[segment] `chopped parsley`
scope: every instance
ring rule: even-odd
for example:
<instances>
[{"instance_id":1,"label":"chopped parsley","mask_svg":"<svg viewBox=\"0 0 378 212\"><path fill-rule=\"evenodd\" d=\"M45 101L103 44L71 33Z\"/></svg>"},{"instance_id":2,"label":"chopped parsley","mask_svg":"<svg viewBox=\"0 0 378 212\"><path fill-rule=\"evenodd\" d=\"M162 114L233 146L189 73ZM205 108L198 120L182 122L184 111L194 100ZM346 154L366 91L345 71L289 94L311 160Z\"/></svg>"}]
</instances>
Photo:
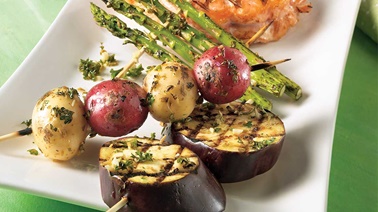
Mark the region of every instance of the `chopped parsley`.
<instances>
[{"instance_id":1,"label":"chopped parsley","mask_svg":"<svg viewBox=\"0 0 378 212\"><path fill-rule=\"evenodd\" d=\"M118 169L127 170L133 170L133 161L129 159L130 160L123 160L119 161L118 167L117 165L115 168L115 170L120 170Z\"/></svg>"},{"instance_id":2,"label":"chopped parsley","mask_svg":"<svg viewBox=\"0 0 378 212\"><path fill-rule=\"evenodd\" d=\"M99 62L103 64L105 66L114 66L118 65L118 61L115 58L115 54L109 54L105 49L103 43L101 43L100 48L100 54L102 57L100 61Z\"/></svg>"},{"instance_id":3,"label":"chopped parsley","mask_svg":"<svg viewBox=\"0 0 378 212\"><path fill-rule=\"evenodd\" d=\"M41 105L40 110L44 110L47 105L48 105L49 101L50 100L44 100L42 104Z\"/></svg>"},{"instance_id":4,"label":"chopped parsley","mask_svg":"<svg viewBox=\"0 0 378 212\"><path fill-rule=\"evenodd\" d=\"M246 127L251 128L252 126L252 121L249 121L243 125Z\"/></svg>"},{"instance_id":5,"label":"chopped parsley","mask_svg":"<svg viewBox=\"0 0 378 212\"><path fill-rule=\"evenodd\" d=\"M60 118L60 120L64 120L64 124L68 124L71 123L73 117L72 117L74 112L67 109L63 107L60 108L56 106L52 108L52 111L57 115L55 116Z\"/></svg>"},{"instance_id":6,"label":"chopped parsley","mask_svg":"<svg viewBox=\"0 0 378 212\"><path fill-rule=\"evenodd\" d=\"M190 160L186 157L180 157L176 159L177 162L181 164L183 164L181 165L185 168L189 168L196 165L193 161Z\"/></svg>"},{"instance_id":7,"label":"chopped parsley","mask_svg":"<svg viewBox=\"0 0 378 212\"><path fill-rule=\"evenodd\" d=\"M150 139L153 140L157 137L156 136L155 132L152 132L150 136Z\"/></svg>"},{"instance_id":8,"label":"chopped parsley","mask_svg":"<svg viewBox=\"0 0 378 212\"><path fill-rule=\"evenodd\" d=\"M71 99L73 99L75 95L79 95L78 91L74 88L70 88L66 91L57 91L57 95L66 96L66 95Z\"/></svg>"},{"instance_id":9,"label":"chopped parsley","mask_svg":"<svg viewBox=\"0 0 378 212\"><path fill-rule=\"evenodd\" d=\"M24 124L27 126L25 127L30 127L32 123L32 119L29 119L24 121L20 124Z\"/></svg>"},{"instance_id":10,"label":"chopped parsley","mask_svg":"<svg viewBox=\"0 0 378 212\"><path fill-rule=\"evenodd\" d=\"M260 141L256 142L258 141L253 142L252 147L253 148L257 150L259 150L269 145L275 141L275 138L269 138L271 139L262 140L264 141Z\"/></svg>"},{"instance_id":11,"label":"chopped parsley","mask_svg":"<svg viewBox=\"0 0 378 212\"><path fill-rule=\"evenodd\" d=\"M133 139L132 141L127 142L129 148L132 149L136 149L138 145L138 140L137 139Z\"/></svg>"},{"instance_id":12,"label":"chopped parsley","mask_svg":"<svg viewBox=\"0 0 378 212\"><path fill-rule=\"evenodd\" d=\"M36 155L35 156L39 155L39 154L38 150L34 149L28 149L30 150L26 150L32 155Z\"/></svg>"},{"instance_id":13,"label":"chopped parsley","mask_svg":"<svg viewBox=\"0 0 378 212\"><path fill-rule=\"evenodd\" d=\"M139 65L131 68L126 71L126 72L122 77L122 78L135 77L139 77L144 69L140 63ZM112 80L113 79L124 69L122 68L118 69L112 69L110 70L111 76Z\"/></svg>"},{"instance_id":14,"label":"chopped parsley","mask_svg":"<svg viewBox=\"0 0 378 212\"><path fill-rule=\"evenodd\" d=\"M58 130L57 127L56 127L51 124L48 125L50 125L50 129L55 132Z\"/></svg>"},{"instance_id":15,"label":"chopped parsley","mask_svg":"<svg viewBox=\"0 0 378 212\"><path fill-rule=\"evenodd\" d=\"M102 68L102 63L99 61L94 61L88 58L88 59L85 60L81 59L80 62L79 67L79 71L82 72L83 76L83 77L85 80L89 80L96 81L98 76L99 76Z\"/></svg>"},{"instance_id":16,"label":"chopped parsley","mask_svg":"<svg viewBox=\"0 0 378 212\"><path fill-rule=\"evenodd\" d=\"M146 102L148 106L151 106L155 100L153 95L151 93L147 93L147 96L146 101L148 102Z\"/></svg>"},{"instance_id":17,"label":"chopped parsley","mask_svg":"<svg viewBox=\"0 0 378 212\"><path fill-rule=\"evenodd\" d=\"M109 54L104 48L103 44L101 42L100 49L100 53L101 59L97 61L88 58L84 60L85 59L80 59L79 67L79 71L82 72L83 78L86 80L90 80L95 81L100 78L101 71L106 67L109 66L114 66L118 65L118 62L115 57L115 54Z\"/></svg>"},{"instance_id":18,"label":"chopped parsley","mask_svg":"<svg viewBox=\"0 0 378 212\"><path fill-rule=\"evenodd\" d=\"M132 154L131 157L138 162L151 161L153 160L153 155L151 153L147 152L136 151L136 154Z\"/></svg>"}]
</instances>

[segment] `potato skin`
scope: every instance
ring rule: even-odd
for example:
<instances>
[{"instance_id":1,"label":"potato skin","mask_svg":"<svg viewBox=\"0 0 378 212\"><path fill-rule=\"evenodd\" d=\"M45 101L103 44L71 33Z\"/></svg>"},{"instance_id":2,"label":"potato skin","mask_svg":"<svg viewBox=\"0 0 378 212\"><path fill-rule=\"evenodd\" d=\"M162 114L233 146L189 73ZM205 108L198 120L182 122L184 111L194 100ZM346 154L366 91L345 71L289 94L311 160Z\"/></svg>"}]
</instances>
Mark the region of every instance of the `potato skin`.
<instances>
[{"instance_id":1,"label":"potato skin","mask_svg":"<svg viewBox=\"0 0 378 212\"><path fill-rule=\"evenodd\" d=\"M104 81L96 85L89 90L85 100L85 110L89 115L88 120L89 124L96 133L103 136L107 136L116 137L128 134L139 128L146 120L148 113L148 109L145 105L144 101L147 94L137 83L127 80L115 79Z\"/></svg>"},{"instance_id":2,"label":"potato skin","mask_svg":"<svg viewBox=\"0 0 378 212\"><path fill-rule=\"evenodd\" d=\"M223 46L216 46L204 52L194 65L194 75L200 92L204 99L212 103L219 104L229 103L241 97L244 93L250 84L250 73L251 69L247 61L247 58L238 50L234 48Z\"/></svg>"},{"instance_id":3,"label":"potato skin","mask_svg":"<svg viewBox=\"0 0 378 212\"><path fill-rule=\"evenodd\" d=\"M42 153L49 159L60 161L65 161L70 159L79 153L81 148L84 144L85 140L89 133L89 126L85 118L85 114L84 105L76 93L71 98L69 93L74 91L64 86L53 89L48 92L38 101L33 110L32 119L32 129L35 142Z\"/></svg>"},{"instance_id":4,"label":"potato skin","mask_svg":"<svg viewBox=\"0 0 378 212\"><path fill-rule=\"evenodd\" d=\"M196 104L198 97L198 89L191 69L184 65L176 62L167 62L148 72L144 80L143 86L152 101L149 102L149 109L152 117L159 121L167 123L186 118L193 110Z\"/></svg>"},{"instance_id":5,"label":"potato skin","mask_svg":"<svg viewBox=\"0 0 378 212\"><path fill-rule=\"evenodd\" d=\"M175 182L154 184L142 184L129 182L125 183L121 178L110 175L107 169L101 166L99 168L102 196L105 203L110 207L116 204L124 196L128 198L129 203L118 211L131 212L135 211L142 212L157 211L161 212L180 211L195 212L200 211L213 212L224 211L225 209L226 199L225 194L221 186L216 180L204 164L200 160L200 164L197 173L191 173L187 176Z\"/></svg>"}]
</instances>

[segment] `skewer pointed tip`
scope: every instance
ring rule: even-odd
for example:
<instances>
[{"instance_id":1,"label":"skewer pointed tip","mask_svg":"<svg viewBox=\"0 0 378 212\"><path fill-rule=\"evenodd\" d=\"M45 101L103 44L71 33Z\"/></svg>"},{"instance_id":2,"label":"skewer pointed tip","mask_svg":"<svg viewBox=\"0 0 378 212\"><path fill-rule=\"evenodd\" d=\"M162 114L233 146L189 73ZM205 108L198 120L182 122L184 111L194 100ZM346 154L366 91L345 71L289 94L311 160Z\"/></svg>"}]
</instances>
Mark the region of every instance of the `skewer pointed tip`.
<instances>
[{"instance_id":1,"label":"skewer pointed tip","mask_svg":"<svg viewBox=\"0 0 378 212\"><path fill-rule=\"evenodd\" d=\"M32 134L32 129L28 127L28 128L10 133L0 136L0 142L6 140L22 136Z\"/></svg>"},{"instance_id":2,"label":"skewer pointed tip","mask_svg":"<svg viewBox=\"0 0 378 212\"><path fill-rule=\"evenodd\" d=\"M251 71L255 71L257 70L269 68L277 65L291 60L290 58L286 58L288 59L284 59L275 61L270 61L261 63L254 65L251 66Z\"/></svg>"},{"instance_id":3,"label":"skewer pointed tip","mask_svg":"<svg viewBox=\"0 0 378 212\"><path fill-rule=\"evenodd\" d=\"M115 212L119 210L126 205L128 201L127 197L122 197L121 200L114 205L106 211L109 212Z\"/></svg>"}]
</instances>

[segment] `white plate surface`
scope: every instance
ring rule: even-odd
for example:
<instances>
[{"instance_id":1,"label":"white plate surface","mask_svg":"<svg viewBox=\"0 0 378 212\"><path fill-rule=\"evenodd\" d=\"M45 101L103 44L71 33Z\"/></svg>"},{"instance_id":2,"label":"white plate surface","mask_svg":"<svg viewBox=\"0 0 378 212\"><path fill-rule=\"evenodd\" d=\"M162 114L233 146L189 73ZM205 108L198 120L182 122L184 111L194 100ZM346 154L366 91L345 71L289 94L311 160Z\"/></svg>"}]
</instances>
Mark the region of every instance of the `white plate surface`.
<instances>
[{"instance_id":1,"label":"white plate surface","mask_svg":"<svg viewBox=\"0 0 378 212\"><path fill-rule=\"evenodd\" d=\"M318 0L313 2L313 9L310 14L301 16L300 23L281 40L274 43L257 46L253 49L269 61L285 58L293 58L290 62L280 65L279 70L301 85L304 91L304 96L300 101L295 102L286 97L281 99L274 99L274 112L282 118L286 126L287 136L279 159L275 166L267 173L243 182L223 185L227 195L227 211L321 211L325 211L327 203L328 182L335 121L344 67L359 4L359 0L343 1ZM30 118L35 103L46 91L59 86L90 88L95 83L83 80L77 68L80 59L99 59L99 48L101 41L109 52L116 54L122 65L126 64L136 49L131 45L123 46L122 41L96 25L92 19L88 0L69 0L45 35L22 64L0 90L0 112L1 116L0 135L19 130L23 121ZM101 198L97 165L97 154L101 144L110 138L100 138L88 139L85 153L69 162L61 163L53 162L41 156L31 156L26 150L35 148L31 135L0 143L0 167L5 171L0 176L0 186L24 191L37 195L97 209L105 210L106 206ZM149 118L144 126L133 134L148 135L153 131L159 136L161 129L157 122ZM158 62L144 55L141 62L147 65ZM92 1L103 8L104 4L98 0ZM130 26L137 26L129 20Z\"/></svg>"}]
</instances>

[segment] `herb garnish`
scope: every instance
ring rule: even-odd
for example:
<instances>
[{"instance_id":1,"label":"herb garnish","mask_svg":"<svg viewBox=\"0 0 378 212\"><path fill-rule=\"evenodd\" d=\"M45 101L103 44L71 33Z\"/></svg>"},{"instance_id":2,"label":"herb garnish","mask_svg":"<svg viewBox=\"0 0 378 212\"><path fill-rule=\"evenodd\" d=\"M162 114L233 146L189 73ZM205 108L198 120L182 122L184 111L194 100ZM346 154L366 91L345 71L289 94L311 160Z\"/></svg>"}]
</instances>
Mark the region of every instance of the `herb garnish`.
<instances>
[{"instance_id":1,"label":"herb garnish","mask_svg":"<svg viewBox=\"0 0 378 212\"><path fill-rule=\"evenodd\" d=\"M64 124L66 124L71 123L73 114L74 112L67 109L63 107L60 108L56 106L52 108L52 111L57 115L55 116L60 118L60 120L64 120Z\"/></svg>"},{"instance_id":2,"label":"herb garnish","mask_svg":"<svg viewBox=\"0 0 378 212\"><path fill-rule=\"evenodd\" d=\"M72 99L74 98L74 95L79 95L77 90L74 88L69 88L67 92L69 97Z\"/></svg>"},{"instance_id":3,"label":"herb garnish","mask_svg":"<svg viewBox=\"0 0 378 212\"><path fill-rule=\"evenodd\" d=\"M254 141L252 147L253 148L257 150L259 150L269 145L275 141L275 138L272 138L268 139L261 141L258 142Z\"/></svg>"},{"instance_id":4,"label":"herb garnish","mask_svg":"<svg viewBox=\"0 0 378 212\"><path fill-rule=\"evenodd\" d=\"M28 149L30 150L26 150L32 155L36 155L35 156L39 155L39 154L38 150L34 149Z\"/></svg>"},{"instance_id":5,"label":"herb garnish","mask_svg":"<svg viewBox=\"0 0 378 212\"><path fill-rule=\"evenodd\" d=\"M29 119L24 121L20 124L24 124L27 126L25 127L30 127L32 123L32 119Z\"/></svg>"},{"instance_id":6,"label":"herb garnish","mask_svg":"<svg viewBox=\"0 0 378 212\"><path fill-rule=\"evenodd\" d=\"M101 62L97 62L92 60L88 58L87 60L80 59L79 70L83 74L83 78L86 80L91 80L96 81L98 75L99 77L102 66Z\"/></svg>"},{"instance_id":7,"label":"herb garnish","mask_svg":"<svg viewBox=\"0 0 378 212\"><path fill-rule=\"evenodd\" d=\"M147 93L147 98L146 99L148 107L149 106L151 106L155 100L153 95L151 93Z\"/></svg>"},{"instance_id":8,"label":"herb garnish","mask_svg":"<svg viewBox=\"0 0 378 212\"><path fill-rule=\"evenodd\" d=\"M40 108L40 110L44 110L44 108L48 105L49 101L50 100L44 100Z\"/></svg>"},{"instance_id":9,"label":"herb garnish","mask_svg":"<svg viewBox=\"0 0 378 212\"><path fill-rule=\"evenodd\" d=\"M136 151L136 152L135 156L134 154L131 154L131 157L138 162L151 161L153 160L153 155L151 153L147 152Z\"/></svg>"},{"instance_id":10,"label":"herb garnish","mask_svg":"<svg viewBox=\"0 0 378 212\"><path fill-rule=\"evenodd\" d=\"M70 88L66 91L59 91L61 90L57 91L56 95L57 93L57 95L66 96L66 95L71 99L73 99L75 94L78 95L79 95L77 90L74 88Z\"/></svg>"},{"instance_id":11,"label":"herb garnish","mask_svg":"<svg viewBox=\"0 0 378 212\"><path fill-rule=\"evenodd\" d=\"M127 143L129 148L132 149L136 149L138 145L138 140L136 139L132 139L134 140L130 141Z\"/></svg>"},{"instance_id":12,"label":"herb garnish","mask_svg":"<svg viewBox=\"0 0 378 212\"><path fill-rule=\"evenodd\" d=\"M126 72L122 77L122 78L133 77L139 77L144 69L140 63L139 65L131 68L126 71ZM112 69L110 70L111 76L112 80L113 79L124 69L122 68L118 69Z\"/></svg>"},{"instance_id":13,"label":"herb garnish","mask_svg":"<svg viewBox=\"0 0 378 212\"><path fill-rule=\"evenodd\" d=\"M252 126L252 121L249 121L243 125L246 127L251 128Z\"/></svg>"},{"instance_id":14,"label":"herb garnish","mask_svg":"<svg viewBox=\"0 0 378 212\"><path fill-rule=\"evenodd\" d=\"M115 168L115 170L120 170L118 169L127 170L133 170L133 161L129 159L130 160L123 160L119 161L118 167L117 165Z\"/></svg>"},{"instance_id":15,"label":"herb garnish","mask_svg":"<svg viewBox=\"0 0 378 212\"><path fill-rule=\"evenodd\" d=\"M156 133L154 132L152 132L150 136L150 139L153 140L156 138Z\"/></svg>"},{"instance_id":16,"label":"herb garnish","mask_svg":"<svg viewBox=\"0 0 378 212\"><path fill-rule=\"evenodd\" d=\"M181 164L183 164L181 165L185 168L189 168L196 165L193 161L190 160L186 157L180 157L176 159L177 162Z\"/></svg>"},{"instance_id":17,"label":"herb garnish","mask_svg":"<svg viewBox=\"0 0 378 212\"><path fill-rule=\"evenodd\" d=\"M55 131L56 132L58 130L57 127L56 127L51 124L49 124L51 130Z\"/></svg>"}]
</instances>

